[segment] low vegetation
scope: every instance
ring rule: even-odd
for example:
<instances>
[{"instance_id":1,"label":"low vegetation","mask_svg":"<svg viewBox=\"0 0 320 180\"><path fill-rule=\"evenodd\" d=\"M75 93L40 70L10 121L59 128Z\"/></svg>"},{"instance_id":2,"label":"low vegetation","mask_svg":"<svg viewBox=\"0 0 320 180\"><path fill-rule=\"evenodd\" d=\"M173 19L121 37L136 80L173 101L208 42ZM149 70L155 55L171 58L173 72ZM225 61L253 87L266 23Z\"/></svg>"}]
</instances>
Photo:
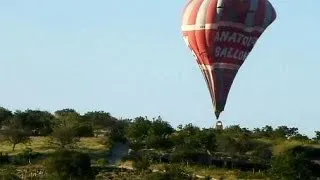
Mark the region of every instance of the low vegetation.
<instances>
[{"instance_id":1,"label":"low vegetation","mask_svg":"<svg viewBox=\"0 0 320 180\"><path fill-rule=\"evenodd\" d=\"M280 126L275 128L267 125L261 128L249 129L235 125L227 127L222 130L207 128L202 129L192 124L181 125L175 128L159 117L150 119L146 117L139 117L132 119L118 119L103 111L88 112L82 115L72 109L62 109L53 113L39 110L11 111L5 108L0 108L0 178L5 179L113 179L196 179L290 179L313 179L320 176L319 172L320 148L320 131L315 131L315 137L310 138L298 132L298 128L294 127Z\"/></svg>"}]
</instances>

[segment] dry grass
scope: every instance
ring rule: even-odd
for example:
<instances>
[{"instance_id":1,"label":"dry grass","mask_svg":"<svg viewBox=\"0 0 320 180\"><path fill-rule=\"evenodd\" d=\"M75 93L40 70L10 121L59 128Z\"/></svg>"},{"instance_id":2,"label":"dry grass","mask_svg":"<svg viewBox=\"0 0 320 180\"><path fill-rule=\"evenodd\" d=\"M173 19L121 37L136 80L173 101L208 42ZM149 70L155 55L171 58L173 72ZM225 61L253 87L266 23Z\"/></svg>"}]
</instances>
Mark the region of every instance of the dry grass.
<instances>
[{"instance_id":1,"label":"dry grass","mask_svg":"<svg viewBox=\"0 0 320 180\"><path fill-rule=\"evenodd\" d=\"M276 156L277 155L289 149L299 146L303 146L315 148L319 148L320 150L320 145L318 144L313 144L310 142L304 141L306 142L294 140L284 140L280 139L276 140L264 139L257 139L257 141L263 142L269 144L272 146L273 152Z\"/></svg>"},{"instance_id":2,"label":"dry grass","mask_svg":"<svg viewBox=\"0 0 320 180\"><path fill-rule=\"evenodd\" d=\"M205 167L191 166L190 166L182 168L189 172L202 176L209 176L218 179L225 179L236 180L239 175L240 174L236 171L223 169L213 168Z\"/></svg>"},{"instance_id":3,"label":"dry grass","mask_svg":"<svg viewBox=\"0 0 320 180\"><path fill-rule=\"evenodd\" d=\"M15 150L16 151L12 152L12 146L10 143L2 142L0 144L0 152L7 153L12 155L15 154L22 152L25 148L31 148L34 152L47 153L53 152L56 148L55 146L50 143L50 138L48 137L31 137L31 142L26 144L20 144L16 145ZM100 139L95 137L92 137L88 138L82 138L81 137L80 142L77 143L79 149L91 151L98 150L104 150L109 147L107 147L100 143Z\"/></svg>"},{"instance_id":4,"label":"dry grass","mask_svg":"<svg viewBox=\"0 0 320 180\"><path fill-rule=\"evenodd\" d=\"M282 141L278 143L273 146L273 151L275 155L279 154L285 151L293 148L299 146L311 146L310 144L304 143L300 141L288 140L284 141Z\"/></svg>"},{"instance_id":5,"label":"dry grass","mask_svg":"<svg viewBox=\"0 0 320 180\"><path fill-rule=\"evenodd\" d=\"M236 180L241 178L242 177L250 176L251 177L250 179L254 178L255 179L264 179L266 178L264 174L260 173L256 173L254 174L251 172L242 172L238 170L230 170L218 168L209 167L192 165L193 166L189 166L183 165L185 166L179 165L175 165L173 166L178 166L182 169L192 174L198 175L204 177L209 177L207 176L217 179L221 179ZM154 165L151 165L150 169L154 169L162 171L165 170L165 165L163 164L158 164Z\"/></svg>"}]
</instances>

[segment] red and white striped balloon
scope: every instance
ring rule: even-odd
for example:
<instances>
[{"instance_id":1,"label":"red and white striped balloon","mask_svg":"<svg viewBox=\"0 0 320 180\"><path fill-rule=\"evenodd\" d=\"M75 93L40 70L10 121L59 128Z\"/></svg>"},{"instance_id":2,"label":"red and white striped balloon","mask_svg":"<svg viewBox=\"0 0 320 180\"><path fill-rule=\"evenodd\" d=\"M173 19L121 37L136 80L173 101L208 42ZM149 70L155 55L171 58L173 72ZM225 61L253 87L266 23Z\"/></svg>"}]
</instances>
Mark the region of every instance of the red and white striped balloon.
<instances>
[{"instance_id":1,"label":"red and white striped balloon","mask_svg":"<svg viewBox=\"0 0 320 180\"><path fill-rule=\"evenodd\" d=\"M192 52L197 61L206 81L212 100L215 110L215 114L218 120L220 114L224 109L231 86L239 69L251 51L258 39L269 25L270 25L276 20L276 13L274 8L268 0L189 0L183 11L182 30L184 40Z\"/></svg>"}]
</instances>

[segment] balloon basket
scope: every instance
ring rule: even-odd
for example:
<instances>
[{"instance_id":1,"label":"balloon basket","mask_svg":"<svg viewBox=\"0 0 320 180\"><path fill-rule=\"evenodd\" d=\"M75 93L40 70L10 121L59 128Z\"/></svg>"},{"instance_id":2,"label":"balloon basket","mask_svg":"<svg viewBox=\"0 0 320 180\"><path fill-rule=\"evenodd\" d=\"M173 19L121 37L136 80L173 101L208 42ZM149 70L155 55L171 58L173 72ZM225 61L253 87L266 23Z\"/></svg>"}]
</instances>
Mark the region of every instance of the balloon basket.
<instances>
[{"instance_id":1,"label":"balloon basket","mask_svg":"<svg viewBox=\"0 0 320 180\"><path fill-rule=\"evenodd\" d=\"M222 121L217 121L216 123L216 127L214 127L218 130L223 130L223 126Z\"/></svg>"}]
</instances>

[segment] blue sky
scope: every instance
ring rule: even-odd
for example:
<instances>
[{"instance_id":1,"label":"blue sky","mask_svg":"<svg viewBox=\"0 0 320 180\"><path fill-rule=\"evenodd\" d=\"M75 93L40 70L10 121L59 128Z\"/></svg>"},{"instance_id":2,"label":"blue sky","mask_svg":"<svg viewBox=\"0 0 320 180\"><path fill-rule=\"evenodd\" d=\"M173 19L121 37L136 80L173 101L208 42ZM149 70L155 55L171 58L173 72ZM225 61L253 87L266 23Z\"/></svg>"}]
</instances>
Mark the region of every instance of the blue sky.
<instances>
[{"instance_id":1,"label":"blue sky","mask_svg":"<svg viewBox=\"0 0 320 180\"><path fill-rule=\"evenodd\" d=\"M53 111L64 108L73 108L82 113L95 110L107 111L117 117L127 117L131 118L141 115L153 117L160 115L175 127L179 124L193 123L201 127L211 127L215 121L209 94L201 73L195 61L183 41L180 30L182 9L186 2L185 0L173 1L154 1L140 0L130 1L108 0L56 0L52 1L32 0L11 0L2 2L0 8L0 59L1 63L0 68L1 76L0 105L12 110L29 108ZM220 118L226 125L238 124L250 128L263 126L267 124L274 126L283 125L298 127L302 133L313 136L315 130L320 130L319 92L320 88L318 69L320 65L319 58L320 24L316 23L320 1L312 0L308 3L298 0L271 0L278 13L278 18L262 36L239 72L232 87L226 107Z\"/></svg>"}]
</instances>

